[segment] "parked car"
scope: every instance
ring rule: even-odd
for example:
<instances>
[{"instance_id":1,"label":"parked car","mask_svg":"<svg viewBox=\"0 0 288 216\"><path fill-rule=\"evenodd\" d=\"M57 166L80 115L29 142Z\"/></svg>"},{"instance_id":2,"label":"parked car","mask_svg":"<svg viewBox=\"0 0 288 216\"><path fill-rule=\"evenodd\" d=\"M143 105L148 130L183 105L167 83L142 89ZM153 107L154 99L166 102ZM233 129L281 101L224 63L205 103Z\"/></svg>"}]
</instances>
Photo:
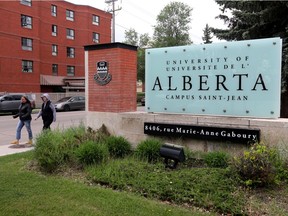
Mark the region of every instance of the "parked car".
<instances>
[{"instance_id":1,"label":"parked car","mask_svg":"<svg viewBox=\"0 0 288 216\"><path fill-rule=\"evenodd\" d=\"M65 97L59 100L54 104L55 106L56 111L63 111L78 110L85 109L85 97L83 96L71 96L69 97Z\"/></svg>"},{"instance_id":2,"label":"parked car","mask_svg":"<svg viewBox=\"0 0 288 216\"><path fill-rule=\"evenodd\" d=\"M145 106L145 97L141 98L141 105L144 106Z\"/></svg>"},{"instance_id":3,"label":"parked car","mask_svg":"<svg viewBox=\"0 0 288 216\"><path fill-rule=\"evenodd\" d=\"M21 101L21 97L24 95L30 100L32 109L36 108L35 107L35 100L34 100L32 95L31 94L5 94L0 96L0 112L11 112L14 114L18 112L18 109L20 105Z\"/></svg>"}]
</instances>

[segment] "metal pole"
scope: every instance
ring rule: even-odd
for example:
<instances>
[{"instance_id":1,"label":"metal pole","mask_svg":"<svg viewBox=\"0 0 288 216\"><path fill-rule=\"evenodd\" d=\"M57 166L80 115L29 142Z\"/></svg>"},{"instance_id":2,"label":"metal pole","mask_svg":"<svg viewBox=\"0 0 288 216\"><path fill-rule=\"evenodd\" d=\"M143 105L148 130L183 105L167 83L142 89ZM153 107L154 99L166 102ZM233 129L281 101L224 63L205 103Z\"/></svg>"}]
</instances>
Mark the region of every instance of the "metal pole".
<instances>
[{"instance_id":1,"label":"metal pole","mask_svg":"<svg viewBox=\"0 0 288 216\"><path fill-rule=\"evenodd\" d=\"M113 26L112 31L113 31L112 34L112 41L114 44L115 40L115 1L113 1L112 5L112 9L113 13L112 18L113 19L112 22Z\"/></svg>"},{"instance_id":2,"label":"metal pole","mask_svg":"<svg viewBox=\"0 0 288 216\"><path fill-rule=\"evenodd\" d=\"M110 4L108 3L112 3L112 10L111 10L107 12L112 12L112 41L114 44L115 40L115 31L116 33L115 28L115 22L116 24L115 19L115 11L121 10L121 8L115 9L115 1L118 1L116 0L105 0L105 3Z\"/></svg>"}]
</instances>

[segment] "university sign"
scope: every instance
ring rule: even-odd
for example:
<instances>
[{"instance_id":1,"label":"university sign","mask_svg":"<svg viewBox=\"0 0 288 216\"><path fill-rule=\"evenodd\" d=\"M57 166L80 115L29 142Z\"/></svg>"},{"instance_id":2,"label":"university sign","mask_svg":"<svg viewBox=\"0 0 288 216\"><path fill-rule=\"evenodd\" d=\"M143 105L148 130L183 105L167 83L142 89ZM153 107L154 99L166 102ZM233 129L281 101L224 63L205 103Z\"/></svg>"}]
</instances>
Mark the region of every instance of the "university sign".
<instances>
[{"instance_id":1,"label":"university sign","mask_svg":"<svg viewBox=\"0 0 288 216\"><path fill-rule=\"evenodd\" d=\"M146 50L146 89L146 112L182 113L205 115L245 116L249 117L270 118L278 118L280 114L281 67L281 57L282 41L279 37L270 39L250 40L244 41L219 43L203 45L196 45L149 49Z\"/></svg>"}]
</instances>

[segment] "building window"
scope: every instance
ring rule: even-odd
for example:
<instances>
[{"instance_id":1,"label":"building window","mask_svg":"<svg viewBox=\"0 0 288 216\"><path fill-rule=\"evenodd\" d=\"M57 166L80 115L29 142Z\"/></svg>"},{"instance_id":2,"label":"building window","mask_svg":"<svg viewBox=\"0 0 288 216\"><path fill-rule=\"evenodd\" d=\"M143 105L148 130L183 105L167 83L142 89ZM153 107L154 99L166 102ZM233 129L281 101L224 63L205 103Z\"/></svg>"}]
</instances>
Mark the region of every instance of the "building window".
<instances>
[{"instance_id":1,"label":"building window","mask_svg":"<svg viewBox=\"0 0 288 216\"><path fill-rule=\"evenodd\" d=\"M32 6L32 0L20 0L21 4L28 6Z\"/></svg>"},{"instance_id":2,"label":"building window","mask_svg":"<svg viewBox=\"0 0 288 216\"><path fill-rule=\"evenodd\" d=\"M22 61L22 72L28 73L32 73L33 71L33 61L23 60Z\"/></svg>"},{"instance_id":3,"label":"building window","mask_svg":"<svg viewBox=\"0 0 288 216\"><path fill-rule=\"evenodd\" d=\"M74 21L74 11L70 10L67 9L66 12L66 20Z\"/></svg>"},{"instance_id":4,"label":"building window","mask_svg":"<svg viewBox=\"0 0 288 216\"><path fill-rule=\"evenodd\" d=\"M97 25L99 25L99 16L95 15L92 15L92 24Z\"/></svg>"},{"instance_id":5,"label":"building window","mask_svg":"<svg viewBox=\"0 0 288 216\"><path fill-rule=\"evenodd\" d=\"M32 29L32 17L25 15L21 15L21 25L22 27Z\"/></svg>"},{"instance_id":6,"label":"building window","mask_svg":"<svg viewBox=\"0 0 288 216\"><path fill-rule=\"evenodd\" d=\"M32 50L33 40L29 38L21 38L22 49L25 50L33 51Z\"/></svg>"},{"instance_id":7,"label":"building window","mask_svg":"<svg viewBox=\"0 0 288 216\"><path fill-rule=\"evenodd\" d=\"M75 56L75 48L69 47L67 47L67 57L72 58L76 57Z\"/></svg>"},{"instance_id":8,"label":"building window","mask_svg":"<svg viewBox=\"0 0 288 216\"><path fill-rule=\"evenodd\" d=\"M51 5L51 15L55 17L57 16L57 6L53 5Z\"/></svg>"},{"instance_id":9,"label":"building window","mask_svg":"<svg viewBox=\"0 0 288 216\"><path fill-rule=\"evenodd\" d=\"M52 36L57 36L57 25L52 25Z\"/></svg>"},{"instance_id":10,"label":"building window","mask_svg":"<svg viewBox=\"0 0 288 216\"><path fill-rule=\"evenodd\" d=\"M92 39L94 43L99 43L99 34L94 32L93 31Z\"/></svg>"},{"instance_id":11,"label":"building window","mask_svg":"<svg viewBox=\"0 0 288 216\"><path fill-rule=\"evenodd\" d=\"M58 50L58 46L54 44L52 46L52 54L53 56L57 56Z\"/></svg>"},{"instance_id":12,"label":"building window","mask_svg":"<svg viewBox=\"0 0 288 216\"><path fill-rule=\"evenodd\" d=\"M73 66L67 66L67 76L75 76L75 67Z\"/></svg>"},{"instance_id":13,"label":"building window","mask_svg":"<svg viewBox=\"0 0 288 216\"><path fill-rule=\"evenodd\" d=\"M58 65L56 64L52 64L52 74L56 76L58 75Z\"/></svg>"},{"instance_id":14,"label":"building window","mask_svg":"<svg viewBox=\"0 0 288 216\"><path fill-rule=\"evenodd\" d=\"M66 35L67 39L74 39L74 30L72 29L66 29Z\"/></svg>"}]
</instances>

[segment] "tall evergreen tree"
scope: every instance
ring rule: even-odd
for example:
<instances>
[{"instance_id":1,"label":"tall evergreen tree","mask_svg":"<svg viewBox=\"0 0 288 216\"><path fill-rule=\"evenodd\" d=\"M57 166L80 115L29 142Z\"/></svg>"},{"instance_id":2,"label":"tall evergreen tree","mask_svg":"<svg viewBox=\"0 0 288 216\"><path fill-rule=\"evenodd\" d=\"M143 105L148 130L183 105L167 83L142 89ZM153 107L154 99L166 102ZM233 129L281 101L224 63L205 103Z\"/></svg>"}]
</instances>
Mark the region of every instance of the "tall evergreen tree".
<instances>
[{"instance_id":1,"label":"tall evergreen tree","mask_svg":"<svg viewBox=\"0 0 288 216\"><path fill-rule=\"evenodd\" d=\"M212 40L211 39L213 38L211 29L207 23L203 31L204 37L203 35L202 39L204 43L204 44L208 44L212 43Z\"/></svg>"},{"instance_id":2,"label":"tall evergreen tree","mask_svg":"<svg viewBox=\"0 0 288 216\"><path fill-rule=\"evenodd\" d=\"M220 7L222 13L217 17L223 20L228 27L228 29L223 29L211 28L214 35L218 38L230 41L235 40L240 40L255 39L275 37L279 37L283 39L282 72L282 90L286 90L288 81L288 8L288 1L248 1L244 0L236 1L220 1L216 0L216 2ZM228 11L231 12L231 16L226 15Z\"/></svg>"},{"instance_id":3,"label":"tall evergreen tree","mask_svg":"<svg viewBox=\"0 0 288 216\"><path fill-rule=\"evenodd\" d=\"M164 8L157 17L157 23L154 28L153 41L153 47L162 47L175 46L191 44L192 43L189 36L189 29L190 29L189 25L191 21L191 17L192 9L189 5L179 2L172 2L164 7Z\"/></svg>"}]
</instances>

